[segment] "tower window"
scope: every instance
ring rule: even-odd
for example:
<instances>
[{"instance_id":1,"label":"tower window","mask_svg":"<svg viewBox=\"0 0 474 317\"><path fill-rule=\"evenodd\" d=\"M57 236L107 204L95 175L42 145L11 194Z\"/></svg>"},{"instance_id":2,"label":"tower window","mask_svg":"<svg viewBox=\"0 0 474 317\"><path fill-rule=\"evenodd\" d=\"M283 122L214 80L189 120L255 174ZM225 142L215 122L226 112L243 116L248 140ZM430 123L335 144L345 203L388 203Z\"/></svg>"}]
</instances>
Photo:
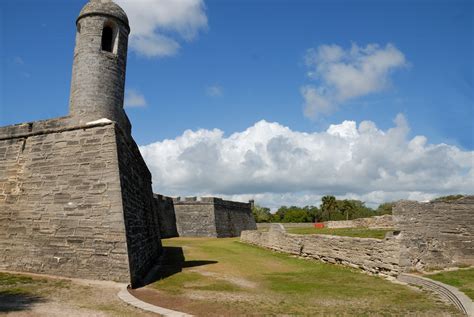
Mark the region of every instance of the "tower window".
<instances>
[{"instance_id":1,"label":"tower window","mask_svg":"<svg viewBox=\"0 0 474 317\"><path fill-rule=\"evenodd\" d=\"M103 51L112 52L113 50L113 46L114 32L113 28L109 26L105 26L103 29L102 36L102 42L101 46Z\"/></svg>"}]
</instances>

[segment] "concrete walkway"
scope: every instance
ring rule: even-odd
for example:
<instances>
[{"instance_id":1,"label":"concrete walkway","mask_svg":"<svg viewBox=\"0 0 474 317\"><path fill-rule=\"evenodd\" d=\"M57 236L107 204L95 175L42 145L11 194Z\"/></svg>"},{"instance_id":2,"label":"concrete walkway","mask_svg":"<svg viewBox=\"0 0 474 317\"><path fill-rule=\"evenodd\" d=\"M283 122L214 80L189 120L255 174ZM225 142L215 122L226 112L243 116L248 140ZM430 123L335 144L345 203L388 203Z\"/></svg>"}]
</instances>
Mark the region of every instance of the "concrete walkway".
<instances>
[{"instance_id":1,"label":"concrete walkway","mask_svg":"<svg viewBox=\"0 0 474 317\"><path fill-rule=\"evenodd\" d=\"M128 292L127 287L123 287L118 294L118 297L123 301L128 304L140 309L151 312L167 317L193 317L193 315L188 314L164 308L147 303L142 301L138 299Z\"/></svg>"},{"instance_id":2,"label":"concrete walkway","mask_svg":"<svg viewBox=\"0 0 474 317\"><path fill-rule=\"evenodd\" d=\"M402 282L419 286L425 289L433 292L437 294L444 300L452 304L459 310L467 316L474 317L474 305L472 300L466 295L454 287L440 282L416 275L403 273L399 275L397 279Z\"/></svg>"}]
</instances>

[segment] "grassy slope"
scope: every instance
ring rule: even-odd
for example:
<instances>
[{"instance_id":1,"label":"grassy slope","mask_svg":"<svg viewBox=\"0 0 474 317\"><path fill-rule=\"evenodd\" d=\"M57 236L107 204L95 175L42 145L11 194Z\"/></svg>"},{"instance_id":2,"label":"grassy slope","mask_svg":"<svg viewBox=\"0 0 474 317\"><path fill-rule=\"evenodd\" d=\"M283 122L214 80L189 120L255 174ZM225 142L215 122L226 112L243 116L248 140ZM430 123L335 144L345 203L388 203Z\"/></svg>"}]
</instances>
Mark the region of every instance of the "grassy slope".
<instances>
[{"instance_id":1,"label":"grassy slope","mask_svg":"<svg viewBox=\"0 0 474 317\"><path fill-rule=\"evenodd\" d=\"M451 308L433 301L425 294L401 285L393 284L381 278L367 275L351 269L319 262L300 259L243 244L234 239L217 239L179 238L164 241L165 246L182 246L187 261L214 260L218 263L182 269L183 271L148 286L161 291L162 306L177 309L192 313L203 314L202 307L206 307L206 315L212 315L212 312L239 314L292 314L315 315L343 315L347 314L360 316L403 315L414 313L422 313L436 315L453 312ZM172 302L180 302L179 306L173 307ZM186 296L194 299L178 300Z\"/></svg>"},{"instance_id":2,"label":"grassy slope","mask_svg":"<svg viewBox=\"0 0 474 317\"><path fill-rule=\"evenodd\" d=\"M435 274L429 274L424 277L436 280L449 285L456 287L461 291L474 300L474 267L469 269L463 269L455 271L451 271L443 272Z\"/></svg>"},{"instance_id":3,"label":"grassy slope","mask_svg":"<svg viewBox=\"0 0 474 317\"><path fill-rule=\"evenodd\" d=\"M344 236L366 238L372 238L383 239L386 233L393 230L376 229L358 228L340 228L336 229L326 228L288 228L287 231L288 233L301 234L323 234L340 236Z\"/></svg>"}]
</instances>

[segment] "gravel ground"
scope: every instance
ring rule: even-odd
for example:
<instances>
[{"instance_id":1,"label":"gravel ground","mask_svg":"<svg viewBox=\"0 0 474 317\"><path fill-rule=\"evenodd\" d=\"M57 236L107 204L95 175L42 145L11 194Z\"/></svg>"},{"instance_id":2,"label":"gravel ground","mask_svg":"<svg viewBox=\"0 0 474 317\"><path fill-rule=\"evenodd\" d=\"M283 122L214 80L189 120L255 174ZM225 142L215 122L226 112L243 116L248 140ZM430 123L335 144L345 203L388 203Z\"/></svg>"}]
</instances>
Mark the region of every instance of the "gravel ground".
<instances>
[{"instance_id":1,"label":"gravel ground","mask_svg":"<svg viewBox=\"0 0 474 317\"><path fill-rule=\"evenodd\" d=\"M101 317L155 316L158 314L147 313L123 303L116 295L125 284L111 282L93 281L77 279L67 279L49 276L32 274L9 274L1 273L0 284L0 316L23 317Z\"/></svg>"}]
</instances>

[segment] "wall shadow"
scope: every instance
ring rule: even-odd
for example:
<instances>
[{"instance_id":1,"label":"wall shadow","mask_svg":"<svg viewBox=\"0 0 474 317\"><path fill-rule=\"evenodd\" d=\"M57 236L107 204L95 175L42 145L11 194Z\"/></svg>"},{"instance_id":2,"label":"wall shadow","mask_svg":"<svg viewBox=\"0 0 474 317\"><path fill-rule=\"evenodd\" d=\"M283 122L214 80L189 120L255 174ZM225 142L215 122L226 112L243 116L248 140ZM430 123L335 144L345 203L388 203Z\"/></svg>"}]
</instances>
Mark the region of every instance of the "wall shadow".
<instances>
[{"instance_id":1,"label":"wall shadow","mask_svg":"<svg viewBox=\"0 0 474 317\"><path fill-rule=\"evenodd\" d=\"M159 263L148 275L140 284L133 288L145 287L144 286L169 277L180 272L185 268L195 267L213 264L218 263L217 261L209 260L198 260L186 261L184 255L182 247L163 247L163 253L160 259Z\"/></svg>"},{"instance_id":2,"label":"wall shadow","mask_svg":"<svg viewBox=\"0 0 474 317\"><path fill-rule=\"evenodd\" d=\"M30 309L35 303L45 302L44 298L38 296L25 293L15 293L7 291L0 291L0 313L16 312Z\"/></svg>"}]
</instances>

